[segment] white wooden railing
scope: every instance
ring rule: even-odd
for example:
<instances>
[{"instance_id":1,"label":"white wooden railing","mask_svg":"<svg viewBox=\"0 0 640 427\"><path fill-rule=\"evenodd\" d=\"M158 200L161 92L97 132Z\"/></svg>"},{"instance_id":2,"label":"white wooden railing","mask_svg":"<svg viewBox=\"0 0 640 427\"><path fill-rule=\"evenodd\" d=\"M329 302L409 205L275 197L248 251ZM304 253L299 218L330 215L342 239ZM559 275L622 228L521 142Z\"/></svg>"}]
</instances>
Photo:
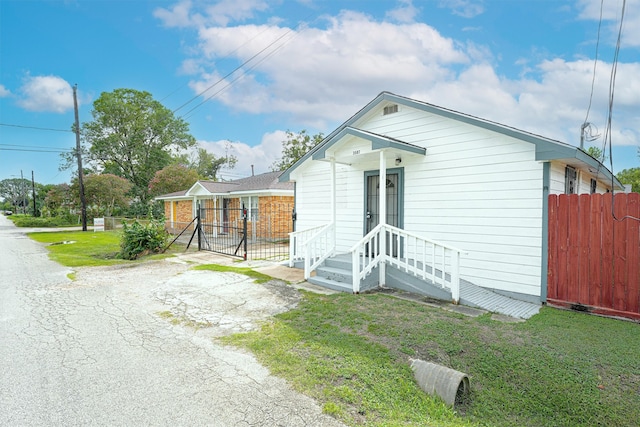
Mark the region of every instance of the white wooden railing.
<instances>
[{"instance_id":1,"label":"white wooden railing","mask_svg":"<svg viewBox=\"0 0 640 427\"><path fill-rule=\"evenodd\" d=\"M351 248L353 275L353 293L360 292L360 283L374 268L382 263L398 268L446 289L450 290L453 302L458 304L460 296L460 278L459 274L460 256L464 252L457 248L431 240L386 224L379 224Z\"/></svg>"},{"instance_id":2,"label":"white wooden railing","mask_svg":"<svg viewBox=\"0 0 640 427\"><path fill-rule=\"evenodd\" d=\"M291 268L296 260L304 260L304 276L305 280L309 278L312 271L316 269L324 260L335 254L336 243L335 238L335 227L333 223L297 232L290 233L290 259L289 264Z\"/></svg>"},{"instance_id":3,"label":"white wooden railing","mask_svg":"<svg viewBox=\"0 0 640 427\"><path fill-rule=\"evenodd\" d=\"M305 243L315 234L326 226L326 224L318 226L312 228L289 233L289 266L293 267L295 262L304 260L305 254Z\"/></svg>"}]
</instances>

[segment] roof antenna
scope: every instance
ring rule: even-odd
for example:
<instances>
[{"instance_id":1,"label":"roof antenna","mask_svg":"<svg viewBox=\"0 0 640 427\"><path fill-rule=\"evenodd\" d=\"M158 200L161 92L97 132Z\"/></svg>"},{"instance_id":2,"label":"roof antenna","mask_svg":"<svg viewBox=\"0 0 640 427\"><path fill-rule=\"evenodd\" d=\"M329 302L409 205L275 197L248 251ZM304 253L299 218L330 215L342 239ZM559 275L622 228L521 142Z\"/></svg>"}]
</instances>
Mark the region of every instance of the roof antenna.
<instances>
[{"instance_id":1,"label":"roof antenna","mask_svg":"<svg viewBox=\"0 0 640 427\"><path fill-rule=\"evenodd\" d=\"M594 141L600 137L600 134L594 133L594 127L595 127L592 123L588 122L584 122L581 126L580 149L584 150L584 143L585 139L590 142ZM597 132L597 127L595 131Z\"/></svg>"}]
</instances>

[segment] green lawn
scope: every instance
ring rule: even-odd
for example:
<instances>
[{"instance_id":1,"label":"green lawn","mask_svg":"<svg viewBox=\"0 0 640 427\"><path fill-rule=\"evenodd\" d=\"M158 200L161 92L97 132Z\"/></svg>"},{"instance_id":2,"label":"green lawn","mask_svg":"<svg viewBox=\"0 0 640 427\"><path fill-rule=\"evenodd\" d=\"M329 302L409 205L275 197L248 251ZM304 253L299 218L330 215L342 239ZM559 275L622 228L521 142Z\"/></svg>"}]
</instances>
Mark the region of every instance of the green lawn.
<instances>
[{"instance_id":1,"label":"green lawn","mask_svg":"<svg viewBox=\"0 0 640 427\"><path fill-rule=\"evenodd\" d=\"M489 314L474 318L383 294L346 294L324 295L306 293L296 309L277 316L258 331L225 338L224 342L250 349L271 372L288 380L294 388L318 400L324 410L350 425L393 426L637 426L640 419L640 324L548 308L524 323L503 323L492 320ZM68 267L133 262L113 258L119 249L119 232L50 232L29 234L38 241L50 244L51 258ZM416 384L409 366L409 358L417 358L441 364L466 373L470 376L471 393L467 402L455 412L438 400L424 394ZM213 271L230 271L253 274L249 269L228 267L202 266ZM252 277L262 281L268 278L257 275Z\"/></svg>"},{"instance_id":2,"label":"green lawn","mask_svg":"<svg viewBox=\"0 0 640 427\"><path fill-rule=\"evenodd\" d=\"M43 232L28 233L29 237L39 242L48 244L47 248L50 252L50 259L68 267L97 266L130 263L136 262L116 258L120 248L121 229L116 231L95 232L89 231L85 232L79 231ZM170 256L170 254L159 254L143 257L139 260L147 260ZM179 250L184 247L172 246L172 251Z\"/></svg>"},{"instance_id":3,"label":"green lawn","mask_svg":"<svg viewBox=\"0 0 640 427\"><path fill-rule=\"evenodd\" d=\"M259 331L230 337L225 342L248 348L275 374L286 378L296 389L317 399L326 412L333 414L348 424L380 426L411 425L457 426L462 425L513 426L637 426L640 419L640 324L548 308L524 323L503 323L492 320L489 314L474 319L441 309L380 294L351 295L339 294L330 296L306 294L303 301L296 310L279 315ZM468 402L455 413L438 400L425 395L416 384L409 366L409 358L417 358L441 364L466 373L470 376L471 392Z\"/></svg>"}]
</instances>

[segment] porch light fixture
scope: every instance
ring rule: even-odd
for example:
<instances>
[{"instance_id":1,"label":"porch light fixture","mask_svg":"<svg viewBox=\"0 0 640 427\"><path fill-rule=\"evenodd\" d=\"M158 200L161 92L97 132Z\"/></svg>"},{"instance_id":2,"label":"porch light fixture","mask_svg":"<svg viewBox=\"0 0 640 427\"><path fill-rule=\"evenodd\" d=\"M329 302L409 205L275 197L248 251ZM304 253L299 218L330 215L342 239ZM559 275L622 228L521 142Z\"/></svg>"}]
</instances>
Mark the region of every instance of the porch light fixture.
<instances>
[{"instance_id":1,"label":"porch light fixture","mask_svg":"<svg viewBox=\"0 0 640 427\"><path fill-rule=\"evenodd\" d=\"M401 164L402 160L400 157L397 157L395 160L395 165L397 166Z\"/></svg>"}]
</instances>

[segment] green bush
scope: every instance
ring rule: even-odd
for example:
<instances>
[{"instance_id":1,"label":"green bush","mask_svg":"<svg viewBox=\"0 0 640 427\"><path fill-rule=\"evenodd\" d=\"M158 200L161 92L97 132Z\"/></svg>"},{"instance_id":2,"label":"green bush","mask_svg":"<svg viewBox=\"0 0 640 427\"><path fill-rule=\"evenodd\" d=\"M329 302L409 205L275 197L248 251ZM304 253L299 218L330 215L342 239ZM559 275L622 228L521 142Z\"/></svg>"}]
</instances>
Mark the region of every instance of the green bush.
<instances>
[{"instance_id":1,"label":"green bush","mask_svg":"<svg viewBox=\"0 0 640 427\"><path fill-rule=\"evenodd\" d=\"M137 259L140 256L152 253L158 253L164 248L168 240L168 234L164 228L164 220L151 219L143 224L136 220L129 224L123 221L123 232L120 245L121 249L119 256L124 259L131 260Z\"/></svg>"},{"instance_id":2,"label":"green bush","mask_svg":"<svg viewBox=\"0 0 640 427\"><path fill-rule=\"evenodd\" d=\"M15 225L19 227L57 227L71 225L78 225L74 222L70 223L68 218L54 217L49 217L45 218L43 217L21 216L15 216L12 219Z\"/></svg>"}]
</instances>

